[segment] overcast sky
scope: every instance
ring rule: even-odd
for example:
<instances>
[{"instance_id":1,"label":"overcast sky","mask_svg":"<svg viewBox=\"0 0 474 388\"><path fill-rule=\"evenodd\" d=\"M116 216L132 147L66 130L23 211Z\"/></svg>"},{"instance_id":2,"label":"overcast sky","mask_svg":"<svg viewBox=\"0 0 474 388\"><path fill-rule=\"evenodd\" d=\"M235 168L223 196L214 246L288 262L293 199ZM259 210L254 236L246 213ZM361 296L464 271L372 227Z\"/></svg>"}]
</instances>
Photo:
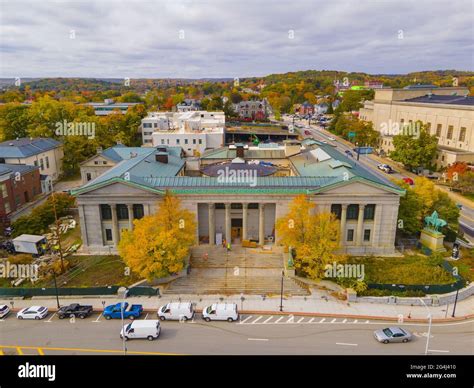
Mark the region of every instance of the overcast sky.
<instances>
[{"instance_id":1,"label":"overcast sky","mask_svg":"<svg viewBox=\"0 0 474 388\"><path fill-rule=\"evenodd\" d=\"M473 70L474 36L473 0L428 1L378 0L286 0L204 0L131 0L127 1L111 0L57 1L45 0L0 0L0 77L99 77L162 78L240 77L312 69L359 71L371 73L405 73L413 71L442 69Z\"/></svg>"}]
</instances>

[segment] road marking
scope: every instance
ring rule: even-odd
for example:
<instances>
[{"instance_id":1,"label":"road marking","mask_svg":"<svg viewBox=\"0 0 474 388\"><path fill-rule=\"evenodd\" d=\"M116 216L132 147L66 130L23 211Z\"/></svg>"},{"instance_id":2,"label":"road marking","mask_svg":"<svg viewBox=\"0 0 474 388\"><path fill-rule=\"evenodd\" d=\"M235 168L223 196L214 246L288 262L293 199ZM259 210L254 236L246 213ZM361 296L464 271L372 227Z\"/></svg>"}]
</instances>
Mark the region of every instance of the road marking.
<instances>
[{"instance_id":1,"label":"road marking","mask_svg":"<svg viewBox=\"0 0 474 388\"><path fill-rule=\"evenodd\" d=\"M41 348L44 352L45 350L54 351L73 351L80 352L103 353L114 353L123 354L123 349L99 349L77 348L53 347L43 347ZM172 353L153 352L135 351L131 351L127 350L127 354L135 354L140 355L138 354L151 355L182 355L184 354ZM16 349L19 354L23 356L23 353L20 348L21 347L9 345L0 345L0 348L5 348ZM21 346L22 349L33 349L37 350L39 347L31 346Z\"/></svg>"},{"instance_id":2,"label":"road marking","mask_svg":"<svg viewBox=\"0 0 474 388\"><path fill-rule=\"evenodd\" d=\"M44 356L44 352L43 352L42 348L37 348L37 350L39 354L40 355Z\"/></svg>"},{"instance_id":3,"label":"road marking","mask_svg":"<svg viewBox=\"0 0 474 388\"><path fill-rule=\"evenodd\" d=\"M279 322L279 321L283 319L283 316L280 317L280 319L279 317L277 321L275 321L275 324Z\"/></svg>"},{"instance_id":4,"label":"road marking","mask_svg":"<svg viewBox=\"0 0 474 388\"><path fill-rule=\"evenodd\" d=\"M269 321L274 317L272 316L271 316L263 322L263 324L267 323Z\"/></svg>"},{"instance_id":5,"label":"road marking","mask_svg":"<svg viewBox=\"0 0 474 388\"><path fill-rule=\"evenodd\" d=\"M248 338L249 341L269 341L268 339L258 338Z\"/></svg>"},{"instance_id":6,"label":"road marking","mask_svg":"<svg viewBox=\"0 0 474 388\"><path fill-rule=\"evenodd\" d=\"M20 347L16 347L16 352L17 350L18 355L23 355L23 353Z\"/></svg>"},{"instance_id":7,"label":"road marking","mask_svg":"<svg viewBox=\"0 0 474 388\"><path fill-rule=\"evenodd\" d=\"M144 319L145 320L146 320L149 314L147 313Z\"/></svg>"},{"instance_id":8,"label":"road marking","mask_svg":"<svg viewBox=\"0 0 474 388\"><path fill-rule=\"evenodd\" d=\"M314 321L314 317L310 319L308 323L312 323Z\"/></svg>"},{"instance_id":9,"label":"road marking","mask_svg":"<svg viewBox=\"0 0 474 388\"><path fill-rule=\"evenodd\" d=\"M353 323L357 323L358 321L356 318L353 322Z\"/></svg>"},{"instance_id":10,"label":"road marking","mask_svg":"<svg viewBox=\"0 0 474 388\"><path fill-rule=\"evenodd\" d=\"M100 321L100 319L102 315L102 314L103 313L99 314L98 318L94 321L92 322L99 323Z\"/></svg>"},{"instance_id":11,"label":"road marking","mask_svg":"<svg viewBox=\"0 0 474 388\"><path fill-rule=\"evenodd\" d=\"M347 319L345 319L341 322L344 323L348 322L347 321Z\"/></svg>"},{"instance_id":12,"label":"road marking","mask_svg":"<svg viewBox=\"0 0 474 388\"><path fill-rule=\"evenodd\" d=\"M449 350L439 350L429 349L428 352L434 352L445 353L449 353Z\"/></svg>"},{"instance_id":13,"label":"road marking","mask_svg":"<svg viewBox=\"0 0 474 388\"><path fill-rule=\"evenodd\" d=\"M330 322L333 323L336 321L336 318L335 318Z\"/></svg>"},{"instance_id":14,"label":"road marking","mask_svg":"<svg viewBox=\"0 0 474 388\"><path fill-rule=\"evenodd\" d=\"M369 320L366 320L365 324L366 322L366 324L370 323Z\"/></svg>"},{"instance_id":15,"label":"road marking","mask_svg":"<svg viewBox=\"0 0 474 388\"><path fill-rule=\"evenodd\" d=\"M358 346L358 344L346 343L336 343L336 345L351 346Z\"/></svg>"},{"instance_id":16,"label":"road marking","mask_svg":"<svg viewBox=\"0 0 474 388\"><path fill-rule=\"evenodd\" d=\"M241 324L245 323L245 322L253 317L254 316L250 316L244 319L244 320L240 322Z\"/></svg>"},{"instance_id":17,"label":"road marking","mask_svg":"<svg viewBox=\"0 0 474 388\"><path fill-rule=\"evenodd\" d=\"M319 322L319 323L323 323L325 320L325 318L322 318Z\"/></svg>"},{"instance_id":18,"label":"road marking","mask_svg":"<svg viewBox=\"0 0 474 388\"><path fill-rule=\"evenodd\" d=\"M47 323L51 323L51 321L56 314L57 313L53 313L53 315L46 321L44 322Z\"/></svg>"},{"instance_id":19,"label":"road marking","mask_svg":"<svg viewBox=\"0 0 474 388\"><path fill-rule=\"evenodd\" d=\"M301 317L298 321L297 323L299 323L303 321L304 319L304 317Z\"/></svg>"},{"instance_id":20,"label":"road marking","mask_svg":"<svg viewBox=\"0 0 474 388\"><path fill-rule=\"evenodd\" d=\"M259 316L255 321L251 322L251 324L254 324L259 321L262 317L263 316Z\"/></svg>"}]
</instances>

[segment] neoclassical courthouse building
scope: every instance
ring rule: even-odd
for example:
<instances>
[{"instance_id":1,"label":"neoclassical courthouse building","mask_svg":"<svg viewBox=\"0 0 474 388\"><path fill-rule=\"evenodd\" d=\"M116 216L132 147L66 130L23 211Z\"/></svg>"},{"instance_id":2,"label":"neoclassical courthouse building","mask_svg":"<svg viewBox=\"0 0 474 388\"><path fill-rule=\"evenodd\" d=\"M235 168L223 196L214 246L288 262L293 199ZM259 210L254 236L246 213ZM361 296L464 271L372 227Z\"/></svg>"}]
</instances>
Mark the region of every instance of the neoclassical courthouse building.
<instances>
[{"instance_id":1,"label":"neoclassical courthouse building","mask_svg":"<svg viewBox=\"0 0 474 388\"><path fill-rule=\"evenodd\" d=\"M84 250L91 253L114 253L122 230L133 228L133 220L156 212L161 198L168 189L179 198L183 207L196 215L196 241L200 244L219 244L224 238L236 244L243 240L251 240L261 245L274 243L279 240L275 230L275 221L286 214L294 197L306 193L319 211L333 211L341 222L341 250L350 254L367 254L388 255L393 254L400 196L404 195L404 191L387 180L379 178L356 162L337 151L333 146L307 139L303 141L287 141L282 144L261 144L257 146L238 144L208 151L198 158L185 158L181 147L170 146L148 147L128 147L118 145L102 151L82 164L81 169L84 185L72 192L77 197Z\"/></svg>"}]
</instances>

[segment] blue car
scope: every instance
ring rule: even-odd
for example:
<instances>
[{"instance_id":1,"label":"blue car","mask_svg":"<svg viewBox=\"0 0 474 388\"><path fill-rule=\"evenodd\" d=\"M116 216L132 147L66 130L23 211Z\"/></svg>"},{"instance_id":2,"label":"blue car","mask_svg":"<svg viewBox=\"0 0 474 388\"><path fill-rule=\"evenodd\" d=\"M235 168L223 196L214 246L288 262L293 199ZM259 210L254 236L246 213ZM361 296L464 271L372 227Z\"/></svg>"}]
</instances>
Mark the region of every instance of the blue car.
<instances>
[{"instance_id":1,"label":"blue car","mask_svg":"<svg viewBox=\"0 0 474 388\"><path fill-rule=\"evenodd\" d=\"M143 306L134 304L130 305L130 304L126 302L122 304L124 305L123 311L123 315L124 319L130 319L132 320L138 318L142 314L143 310ZM107 306L104 310L103 315L107 320L112 319L122 319L122 308L121 310L122 303L118 303L116 304Z\"/></svg>"},{"instance_id":2,"label":"blue car","mask_svg":"<svg viewBox=\"0 0 474 388\"><path fill-rule=\"evenodd\" d=\"M353 157L353 153L349 150L345 150L345 154L348 156Z\"/></svg>"}]
</instances>

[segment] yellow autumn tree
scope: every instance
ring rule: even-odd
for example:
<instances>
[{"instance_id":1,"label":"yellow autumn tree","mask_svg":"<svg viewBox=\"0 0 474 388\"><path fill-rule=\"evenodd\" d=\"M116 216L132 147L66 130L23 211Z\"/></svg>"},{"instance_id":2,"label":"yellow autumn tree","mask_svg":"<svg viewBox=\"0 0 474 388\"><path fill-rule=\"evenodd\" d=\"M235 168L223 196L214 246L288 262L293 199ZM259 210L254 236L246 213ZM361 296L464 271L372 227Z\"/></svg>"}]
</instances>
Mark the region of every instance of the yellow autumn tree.
<instances>
[{"instance_id":1,"label":"yellow autumn tree","mask_svg":"<svg viewBox=\"0 0 474 388\"><path fill-rule=\"evenodd\" d=\"M134 221L134 231L123 231L118 247L119 253L130 270L140 276L149 280L156 278L161 278L180 271L184 268L185 260L189 253L191 247L195 242L195 233L196 225L193 213L181 207L179 199L167 192L154 215L146 216L141 219Z\"/></svg>"},{"instance_id":2,"label":"yellow autumn tree","mask_svg":"<svg viewBox=\"0 0 474 388\"><path fill-rule=\"evenodd\" d=\"M346 256L335 254L340 245L340 226L334 214L330 213L316 211L316 207L305 194L295 197L290 207L289 213L277 220L276 228L280 243L295 250L296 254L294 262L295 268L307 276L312 279L320 279L324 277L324 272L326 265L335 262L343 262Z\"/></svg>"}]
</instances>

